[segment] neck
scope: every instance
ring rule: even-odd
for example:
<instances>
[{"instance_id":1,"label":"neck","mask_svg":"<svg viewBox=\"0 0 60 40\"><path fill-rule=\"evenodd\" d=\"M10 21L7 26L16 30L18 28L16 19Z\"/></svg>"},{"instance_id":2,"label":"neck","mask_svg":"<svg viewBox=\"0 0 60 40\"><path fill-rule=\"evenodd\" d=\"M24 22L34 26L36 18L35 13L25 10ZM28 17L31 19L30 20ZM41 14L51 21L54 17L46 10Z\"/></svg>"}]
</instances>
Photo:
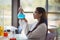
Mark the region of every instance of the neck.
<instances>
[{"instance_id":1,"label":"neck","mask_svg":"<svg viewBox=\"0 0 60 40\"><path fill-rule=\"evenodd\" d=\"M40 18L38 18L38 21L40 21Z\"/></svg>"}]
</instances>

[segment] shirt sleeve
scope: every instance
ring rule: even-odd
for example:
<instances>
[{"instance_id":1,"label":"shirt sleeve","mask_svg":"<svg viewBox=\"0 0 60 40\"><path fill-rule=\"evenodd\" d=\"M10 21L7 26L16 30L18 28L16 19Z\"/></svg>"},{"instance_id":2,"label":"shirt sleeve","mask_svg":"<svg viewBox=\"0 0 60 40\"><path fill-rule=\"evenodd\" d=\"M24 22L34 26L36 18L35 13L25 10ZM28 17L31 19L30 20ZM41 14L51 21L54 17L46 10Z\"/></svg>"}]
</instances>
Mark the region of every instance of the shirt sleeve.
<instances>
[{"instance_id":1,"label":"shirt sleeve","mask_svg":"<svg viewBox=\"0 0 60 40\"><path fill-rule=\"evenodd\" d=\"M25 29L25 33L27 36L27 34L30 30L30 24L27 24L26 28Z\"/></svg>"},{"instance_id":2,"label":"shirt sleeve","mask_svg":"<svg viewBox=\"0 0 60 40\"><path fill-rule=\"evenodd\" d=\"M44 37L46 36L46 33L47 29L45 24L42 24L38 26L34 31L29 33L27 36L29 37L27 38L38 38L41 37L39 38Z\"/></svg>"}]
</instances>

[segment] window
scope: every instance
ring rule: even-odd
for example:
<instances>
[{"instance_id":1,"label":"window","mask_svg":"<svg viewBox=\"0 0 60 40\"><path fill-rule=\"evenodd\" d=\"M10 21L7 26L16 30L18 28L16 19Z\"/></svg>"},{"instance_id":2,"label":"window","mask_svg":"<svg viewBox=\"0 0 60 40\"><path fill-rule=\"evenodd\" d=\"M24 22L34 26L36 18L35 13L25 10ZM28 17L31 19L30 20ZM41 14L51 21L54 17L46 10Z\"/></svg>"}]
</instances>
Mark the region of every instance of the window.
<instances>
[{"instance_id":1,"label":"window","mask_svg":"<svg viewBox=\"0 0 60 40\"><path fill-rule=\"evenodd\" d=\"M51 12L60 12L60 1L58 0L48 0L48 11Z\"/></svg>"},{"instance_id":2,"label":"window","mask_svg":"<svg viewBox=\"0 0 60 40\"><path fill-rule=\"evenodd\" d=\"M48 17L48 25L52 25L59 26L60 24L60 13L56 12L57 13L53 12L49 12Z\"/></svg>"},{"instance_id":3,"label":"window","mask_svg":"<svg viewBox=\"0 0 60 40\"><path fill-rule=\"evenodd\" d=\"M13 0L0 0L0 25L11 25L11 18L12 20L11 14L11 10L12 2L11 1Z\"/></svg>"},{"instance_id":4,"label":"window","mask_svg":"<svg viewBox=\"0 0 60 40\"><path fill-rule=\"evenodd\" d=\"M59 27L60 25L60 0L20 0L20 4L26 13L25 14L27 19L29 23L33 23L30 21L34 21L32 22L36 21L33 17L33 11L34 11L36 7L41 7L45 8L48 13L47 12L48 16L48 29L50 27L54 28L52 27ZM59 30L60 32L60 29ZM60 35L60 34L59 33L59 35ZM60 37L59 36L59 38L60 38Z\"/></svg>"},{"instance_id":5,"label":"window","mask_svg":"<svg viewBox=\"0 0 60 40\"><path fill-rule=\"evenodd\" d=\"M45 5L46 1L45 3L46 0L36 0L38 1L34 0L20 0L20 5L23 7L24 11L30 11L28 12L33 11L35 11L33 10L37 7L44 7L45 9Z\"/></svg>"},{"instance_id":6,"label":"window","mask_svg":"<svg viewBox=\"0 0 60 40\"><path fill-rule=\"evenodd\" d=\"M34 12L36 7L41 7L45 8L46 2L46 0L36 0L38 1L34 0L20 0L20 4L24 10L25 13L26 11L25 16L26 14L26 19L27 19L29 23L33 23L30 21L34 21L33 22L37 20L34 20L33 16L33 12Z\"/></svg>"},{"instance_id":7,"label":"window","mask_svg":"<svg viewBox=\"0 0 60 40\"><path fill-rule=\"evenodd\" d=\"M60 4L59 6L60 2L59 0L48 0L48 24L50 25L54 25L58 27L60 24Z\"/></svg>"},{"instance_id":8,"label":"window","mask_svg":"<svg viewBox=\"0 0 60 40\"><path fill-rule=\"evenodd\" d=\"M36 7L42 7L46 9L49 9L47 10L48 11L48 25L55 25L55 26L60 25L60 24L58 24L58 22L60 22L59 20L60 20L60 16L59 15L60 15L60 5L59 4L60 4L60 1L59 0L48 0L48 3L47 0L38 0L36 1L36 0L20 0L20 4L24 10L25 12L28 12L24 14L26 15L26 17L28 20L29 23L32 23L30 22L32 20L34 21L34 19L33 19L33 12L35 10ZM30 12L32 12L30 13ZM48 5L47 4L48 4ZM48 7L47 7L48 6ZM32 16L31 16L32 15ZM57 23L56 22L57 22ZM53 24L52 24L53 23Z\"/></svg>"}]
</instances>

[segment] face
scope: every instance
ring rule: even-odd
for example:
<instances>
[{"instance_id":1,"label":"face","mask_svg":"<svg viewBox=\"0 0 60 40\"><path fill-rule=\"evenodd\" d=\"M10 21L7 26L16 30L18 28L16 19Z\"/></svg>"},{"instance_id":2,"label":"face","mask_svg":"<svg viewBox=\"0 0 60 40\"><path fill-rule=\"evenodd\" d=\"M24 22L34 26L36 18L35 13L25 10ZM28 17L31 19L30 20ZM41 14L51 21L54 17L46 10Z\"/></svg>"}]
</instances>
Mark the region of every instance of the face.
<instances>
[{"instance_id":1,"label":"face","mask_svg":"<svg viewBox=\"0 0 60 40\"><path fill-rule=\"evenodd\" d=\"M38 11L36 11L33 13L34 19L38 19L43 15L40 13L38 13Z\"/></svg>"}]
</instances>

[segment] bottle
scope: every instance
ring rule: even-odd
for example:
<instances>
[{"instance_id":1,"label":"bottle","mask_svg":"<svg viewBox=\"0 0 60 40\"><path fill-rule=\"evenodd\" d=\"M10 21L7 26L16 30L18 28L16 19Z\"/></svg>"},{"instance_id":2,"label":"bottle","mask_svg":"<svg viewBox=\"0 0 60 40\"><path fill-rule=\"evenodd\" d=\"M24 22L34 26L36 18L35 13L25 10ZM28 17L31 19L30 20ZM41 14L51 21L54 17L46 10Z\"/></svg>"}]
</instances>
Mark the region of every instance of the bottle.
<instances>
[{"instance_id":1,"label":"bottle","mask_svg":"<svg viewBox=\"0 0 60 40\"><path fill-rule=\"evenodd\" d=\"M3 37L4 35L4 26L0 26L0 37Z\"/></svg>"},{"instance_id":2,"label":"bottle","mask_svg":"<svg viewBox=\"0 0 60 40\"><path fill-rule=\"evenodd\" d=\"M12 40L16 40L15 34L16 35L14 28L11 32L12 32L10 38L8 39Z\"/></svg>"},{"instance_id":3,"label":"bottle","mask_svg":"<svg viewBox=\"0 0 60 40\"><path fill-rule=\"evenodd\" d=\"M4 32L4 40L9 40L8 36L8 32Z\"/></svg>"},{"instance_id":4,"label":"bottle","mask_svg":"<svg viewBox=\"0 0 60 40\"><path fill-rule=\"evenodd\" d=\"M23 20L25 17L24 13L20 12L19 12L17 16L19 17L17 18Z\"/></svg>"}]
</instances>

